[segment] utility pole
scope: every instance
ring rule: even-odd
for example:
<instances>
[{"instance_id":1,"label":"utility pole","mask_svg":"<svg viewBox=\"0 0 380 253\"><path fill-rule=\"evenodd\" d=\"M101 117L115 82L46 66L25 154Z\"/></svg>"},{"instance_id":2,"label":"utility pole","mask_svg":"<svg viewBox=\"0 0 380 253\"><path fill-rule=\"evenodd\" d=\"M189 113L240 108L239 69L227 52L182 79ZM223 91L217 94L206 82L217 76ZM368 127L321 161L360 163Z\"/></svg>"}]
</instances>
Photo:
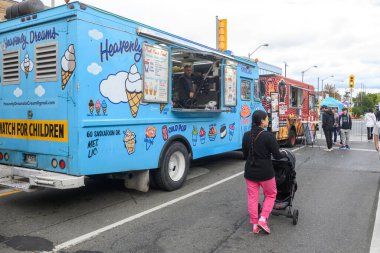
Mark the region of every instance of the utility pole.
<instances>
[{"instance_id":1,"label":"utility pole","mask_svg":"<svg viewBox=\"0 0 380 253\"><path fill-rule=\"evenodd\" d=\"M220 49L219 48L219 35L218 22L219 20L217 15L216 18L216 29L215 27L216 31L216 50Z\"/></svg>"},{"instance_id":2,"label":"utility pole","mask_svg":"<svg viewBox=\"0 0 380 253\"><path fill-rule=\"evenodd\" d=\"M285 78L287 75L287 66L288 66L286 62L284 62L285 66Z\"/></svg>"}]
</instances>

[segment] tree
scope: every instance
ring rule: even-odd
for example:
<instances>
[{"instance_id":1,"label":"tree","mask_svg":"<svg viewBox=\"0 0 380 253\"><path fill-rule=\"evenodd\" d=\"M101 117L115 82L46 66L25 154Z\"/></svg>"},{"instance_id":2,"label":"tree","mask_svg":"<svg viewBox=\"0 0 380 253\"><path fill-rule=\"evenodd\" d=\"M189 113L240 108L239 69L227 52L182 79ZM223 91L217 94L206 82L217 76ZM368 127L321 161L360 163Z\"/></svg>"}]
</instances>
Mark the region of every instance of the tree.
<instances>
[{"instance_id":1,"label":"tree","mask_svg":"<svg viewBox=\"0 0 380 253\"><path fill-rule=\"evenodd\" d=\"M374 109L376 104L378 104L380 101L380 94L374 94L368 93L368 94L364 92L359 92L355 98L353 98L354 105L353 110L353 114L358 115L358 116L362 115L370 109Z\"/></svg>"},{"instance_id":2,"label":"tree","mask_svg":"<svg viewBox=\"0 0 380 253\"><path fill-rule=\"evenodd\" d=\"M331 97L334 98L339 101L341 101L341 96L336 89L334 85L329 84L325 84L327 85L324 85L324 87L323 91L325 95L328 94L330 98Z\"/></svg>"}]
</instances>

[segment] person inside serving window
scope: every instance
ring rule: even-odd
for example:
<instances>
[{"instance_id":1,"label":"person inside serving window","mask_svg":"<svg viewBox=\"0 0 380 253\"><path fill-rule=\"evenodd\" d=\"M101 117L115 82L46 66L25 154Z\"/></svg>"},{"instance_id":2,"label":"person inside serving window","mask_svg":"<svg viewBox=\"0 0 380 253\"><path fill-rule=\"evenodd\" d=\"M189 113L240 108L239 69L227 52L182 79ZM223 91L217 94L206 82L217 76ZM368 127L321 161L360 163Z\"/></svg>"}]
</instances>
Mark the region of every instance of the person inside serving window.
<instances>
[{"instance_id":1,"label":"person inside serving window","mask_svg":"<svg viewBox=\"0 0 380 253\"><path fill-rule=\"evenodd\" d=\"M180 106L185 107L189 104L189 100L194 98L195 93L195 89L194 78L192 72L192 67L189 65L185 65L184 68L184 74L179 78L177 87L178 97L179 101L178 102Z\"/></svg>"}]
</instances>

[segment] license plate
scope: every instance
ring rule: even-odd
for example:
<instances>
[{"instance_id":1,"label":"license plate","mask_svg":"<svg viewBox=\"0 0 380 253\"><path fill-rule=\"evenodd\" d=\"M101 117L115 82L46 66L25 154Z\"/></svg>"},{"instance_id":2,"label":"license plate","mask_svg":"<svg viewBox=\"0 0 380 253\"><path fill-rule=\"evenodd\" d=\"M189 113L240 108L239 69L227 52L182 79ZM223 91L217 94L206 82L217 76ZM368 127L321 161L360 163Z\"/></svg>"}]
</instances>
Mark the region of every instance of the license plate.
<instances>
[{"instance_id":1,"label":"license plate","mask_svg":"<svg viewBox=\"0 0 380 253\"><path fill-rule=\"evenodd\" d=\"M25 154L24 161L26 163L32 164L36 164L36 155Z\"/></svg>"}]
</instances>

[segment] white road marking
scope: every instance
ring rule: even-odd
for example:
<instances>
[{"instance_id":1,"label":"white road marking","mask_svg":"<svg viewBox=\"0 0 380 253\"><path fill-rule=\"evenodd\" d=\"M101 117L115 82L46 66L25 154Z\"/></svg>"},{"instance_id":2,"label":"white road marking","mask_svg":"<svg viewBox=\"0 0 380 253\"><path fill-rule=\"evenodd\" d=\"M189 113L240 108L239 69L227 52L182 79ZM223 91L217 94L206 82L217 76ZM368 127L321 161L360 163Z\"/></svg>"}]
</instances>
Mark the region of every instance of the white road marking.
<instances>
[{"instance_id":1,"label":"white road marking","mask_svg":"<svg viewBox=\"0 0 380 253\"><path fill-rule=\"evenodd\" d=\"M238 173L212 184L192 192L157 206L119 221L99 229L70 240L60 244L56 246L51 252L57 252L61 250L69 248L95 237L102 233L115 228L124 224L132 221L159 210L191 197L230 180L242 175L244 173L243 171Z\"/></svg>"},{"instance_id":2,"label":"white road marking","mask_svg":"<svg viewBox=\"0 0 380 253\"><path fill-rule=\"evenodd\" d=\"M378 152L374 149L365 149L355 148L351 148L348 150L341 150L344 151L357 151L372 152ZM313 148L328 148L325 146L313 146ZM335 147L336 148L332 148L335 150L339 150L339 148Z\"/></svg>"},{"instance_id":3,"label":"white road marking","mask_svg":"<svg viewBox=\"0 0 380 253\"><path fill-rule=\"evenodd\" d=\"M370 253L376 253L380 252L380 207L380 191L379 193L379 200L378 202L376 214L374 228L371 243L370 249Z\"/></svg>"},{"instance_id":4,"label":"white road marking","mask_svg":"<svg viewBox=\"0 0 380 253\"><path fill-rule=\"evenodd\" d=\"M102 233L115 228L132 221L154 212L172 205L186 199L196 195L203 192L209 192L208 190L214 187L224 183L237 177L242 175L245 172L243 171L233 175L202 188L182 196L147 210L124 219L91 232L62 243L54 247L53 251L45 252L46 253L55 253L61 250L70 248L86 241L97 236ZM292 150L293 153L303 148L305 146Z\"/></svg>"},{"instance_id":5,"label":"white road marking","mask_svg":"<svg viewBox=\"0 0 380 253\"><path fill-rule=\"evenodd\" d=\"M293 152L295 152L301 149L305 148L305 146L301 146L301 147L290 150Z\"/></svg>"}]
</instances>

